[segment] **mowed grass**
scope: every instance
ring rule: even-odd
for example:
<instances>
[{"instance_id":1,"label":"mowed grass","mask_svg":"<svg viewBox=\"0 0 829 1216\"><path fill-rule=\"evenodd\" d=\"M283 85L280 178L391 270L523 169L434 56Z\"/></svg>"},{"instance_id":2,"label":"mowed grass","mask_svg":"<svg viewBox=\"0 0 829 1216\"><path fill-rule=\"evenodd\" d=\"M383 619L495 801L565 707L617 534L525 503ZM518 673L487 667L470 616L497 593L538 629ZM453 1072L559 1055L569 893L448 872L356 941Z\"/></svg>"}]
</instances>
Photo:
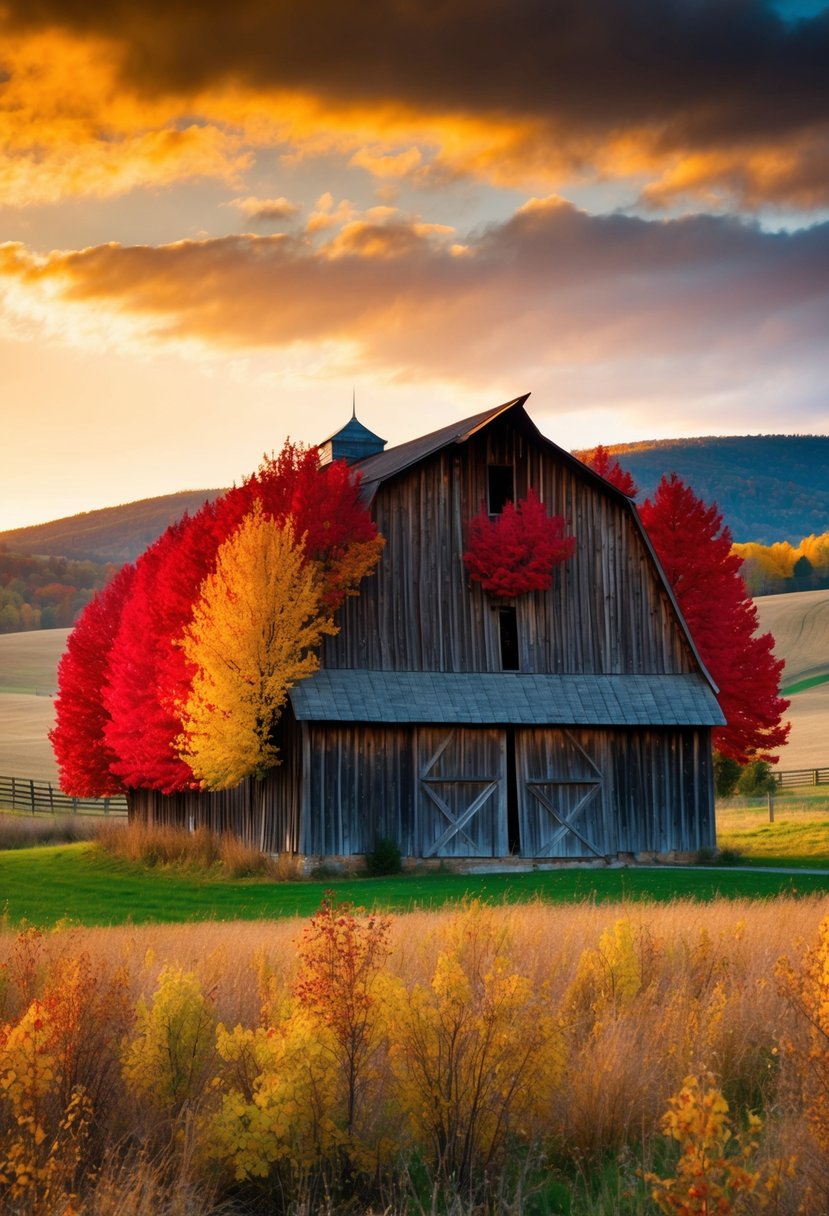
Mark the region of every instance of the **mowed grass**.
<instances>
[{"instance_id":1,"label":"mowed grass","mask_svg":"<svg viewBox=\"0 0 829 1216\"><path fill-rule=\"evenodd\" d=\"M829 876L752 873L735 869L714 870L671 868L567 869L516 874L459 875L439 872L377 879L355 879L278 882L263 880L219 880L184 872L152 870L106 856L92 846L79 844L0 852L0 889L8 926L25 922L46 928L64 922L84 926L268 919L310 916L330 889L337 899L361 906L399 912L420 909L434 909L472 897L491 902L519 903L537 900L553 903L692 899L706 902L716 897L766 899L781 895L829 894Z\"/></svg>"},{"instance_id":2,"label":"mowed grass","mask_svg":"<svg viewBox=\"0 0 829 1216\"><path fill-rule=\"evenodd\" d=\"M57 686L57 665L66 645L69 629L37 630L0 635L0 692L15 692L48 694L55 693Z\"/></svg>"}]
</instances>

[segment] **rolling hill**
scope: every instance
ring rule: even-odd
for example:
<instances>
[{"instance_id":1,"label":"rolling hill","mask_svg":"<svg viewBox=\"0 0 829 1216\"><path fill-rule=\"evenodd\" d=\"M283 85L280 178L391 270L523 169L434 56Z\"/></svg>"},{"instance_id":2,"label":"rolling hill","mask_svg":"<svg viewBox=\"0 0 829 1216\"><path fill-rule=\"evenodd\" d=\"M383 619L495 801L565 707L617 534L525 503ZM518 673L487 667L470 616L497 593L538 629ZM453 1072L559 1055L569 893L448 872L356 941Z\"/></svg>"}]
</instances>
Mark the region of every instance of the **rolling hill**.
<instances>
[{"instance_id":1,"label":"rolling hill","mask_svg":"<svg viewBox=\"0 0 829 1216\"><path fill-rule=\"evenodd\" d=\"M735 541L767 544L785 539L796 545L804 536L829 531L829 435L803 436L772 435L650 441L609 447L640 484L640 500L653 492L663 473L677 472L706 503L716 499ZM135 559L172 522L223 492L219 489L201 489L142 500L60 519L49 523L0 532L0 545L15 553L50 555L118 564Z\"/></svg>"},{"instance_id":2,"label":"rolling hill","mask_svg":"<svg viewBox=\"0 0 829 1216\"><path fill-rule=\"evenodd\" d=\"M15 553L60 556L103 563L121 564L132 561L170 525L186 512L195 513L207 499L213 499L224 491L218 489L190 490L83 513L42 524L0 532L0 544Z\"/></svg>"},{"instance_id":3,"label":"rolling hill","mask_svg":"<svg viewBox=\"0 0 829 1216\"><path fill-rule=\"evenodd\" d=\"M753 541L765 544L787 540L794 544L810 534L820 534L829 529L829 435L761 435L736 437L706 437L694 439L649 441L632 444L608 445L608 449L633 476L640 487L639 501L652 494L663 474L675 472L706 502L716 501L736 543Z\"/></svg>"}]
</instances>

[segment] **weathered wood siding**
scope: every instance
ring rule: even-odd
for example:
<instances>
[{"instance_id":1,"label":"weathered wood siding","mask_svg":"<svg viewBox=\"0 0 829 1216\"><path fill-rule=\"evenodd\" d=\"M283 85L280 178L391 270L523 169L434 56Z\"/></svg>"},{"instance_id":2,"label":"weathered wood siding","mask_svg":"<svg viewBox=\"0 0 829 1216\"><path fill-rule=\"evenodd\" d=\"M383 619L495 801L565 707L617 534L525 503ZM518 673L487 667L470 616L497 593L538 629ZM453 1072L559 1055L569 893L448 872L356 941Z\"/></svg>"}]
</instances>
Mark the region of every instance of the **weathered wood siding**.
<instances>
[{"instance_id":1,"label":"weathered wood siding","mask_svg":"<svg viewBox=\"0 0 829 1216\"><path fill-rule=\"evenodd\" d=\"M521 856L546 859L606 857L624 853L690 851L714 844L709 731L686 729L620 730L506 729L313 725L309 729L309 783L301 852L316 855L345 855L369 851L378 837L392 837L407 857L502 857L510 853L507 818L510 745L515 747L514 767Z\"/></svg>"},{"instance_id":2,"label":"weathered wood siding","mask_svg":"<svg viewBox=\"0 0 829 1216\"><path fill-rule=\"evenodd\" d=\"M521 671L547 673L654 673L695 671L696 665L634 520L625 506L519 428L510 418L492 425L465 444L441 452L380 486L371 509L387 544L376 573L364 582L359 597L349 600L340 611L341 633L325 641L324 666L406 670L497 671L501 669L497 608L480 586L468 579L462 558L468 523L486 501L488 464L514 465L517 498L533 488L552 513L563 515L576 541L575 555L557 569L551 592L526 594L516 599Z\"/></svg>"},{"instance_id":3,"label":"weathered wood siding","mask_svg":"<svg viewBox=\"0 0 829 1216\"><path fill-rule=\"evenodd\" d=\"M192 829L204 826L219 834L232 833L254 847L268 853L301 853L301 802L302 730L287 707L278 727L277 740L282 763L263 780L249 778L234 789L215 792L189 791L168 795L149 790L129 790L127 797L130 818L154 825L168 825Z\"/></svg>"}]
</instances>

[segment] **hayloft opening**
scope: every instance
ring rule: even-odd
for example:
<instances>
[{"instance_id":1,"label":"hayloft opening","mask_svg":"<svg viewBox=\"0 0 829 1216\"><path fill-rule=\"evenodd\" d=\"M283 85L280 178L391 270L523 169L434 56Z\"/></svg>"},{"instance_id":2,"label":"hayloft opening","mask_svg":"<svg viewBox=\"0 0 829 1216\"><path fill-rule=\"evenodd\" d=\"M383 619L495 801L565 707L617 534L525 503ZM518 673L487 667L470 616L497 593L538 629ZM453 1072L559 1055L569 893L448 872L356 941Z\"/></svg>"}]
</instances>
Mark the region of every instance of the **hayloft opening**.
<instances>
[{"instance_id":1,"label":"hayloft opening","mask_svg":"<svg viewBox=\"0 0 829 1216\"><path fill-rule=\"evenodd\" d=\"M505 504L514 501L514 470L512 465L488 465L488 512L490 516L500 515L503 511Z\"/></svg>"}]
</instances>

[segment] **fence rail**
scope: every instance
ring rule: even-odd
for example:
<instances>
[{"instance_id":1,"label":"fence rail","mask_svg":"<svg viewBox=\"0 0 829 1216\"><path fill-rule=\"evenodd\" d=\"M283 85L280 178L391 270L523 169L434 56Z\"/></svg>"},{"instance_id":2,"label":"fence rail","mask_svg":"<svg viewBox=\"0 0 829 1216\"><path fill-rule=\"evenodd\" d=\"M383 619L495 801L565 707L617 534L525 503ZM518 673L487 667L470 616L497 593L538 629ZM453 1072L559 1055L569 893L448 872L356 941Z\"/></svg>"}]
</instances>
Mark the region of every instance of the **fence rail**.
<instances>
[{"instance_id":1,"label":"fence rail","mask_svg":"<svg viewBox=\"0 0 829 1216\"><path fill-rule=\"evenodd\" d=\"M48 814L123 815L127 813L126 797L119 795L100 799L72 797L64 794L50 783L26 778L0 776L0 808L36 814Z\"/></svg>"},{"instance_id":2,"label":"fence rail","mask_svg":"<svg viewBox=\"0 0 829 1216\"><path fill-rule=\"evenodd\" d=\"M829 784L829 767L817 768L776 772L772 773L780 789L814 785Z\"/></svg>"}]
</instances>

